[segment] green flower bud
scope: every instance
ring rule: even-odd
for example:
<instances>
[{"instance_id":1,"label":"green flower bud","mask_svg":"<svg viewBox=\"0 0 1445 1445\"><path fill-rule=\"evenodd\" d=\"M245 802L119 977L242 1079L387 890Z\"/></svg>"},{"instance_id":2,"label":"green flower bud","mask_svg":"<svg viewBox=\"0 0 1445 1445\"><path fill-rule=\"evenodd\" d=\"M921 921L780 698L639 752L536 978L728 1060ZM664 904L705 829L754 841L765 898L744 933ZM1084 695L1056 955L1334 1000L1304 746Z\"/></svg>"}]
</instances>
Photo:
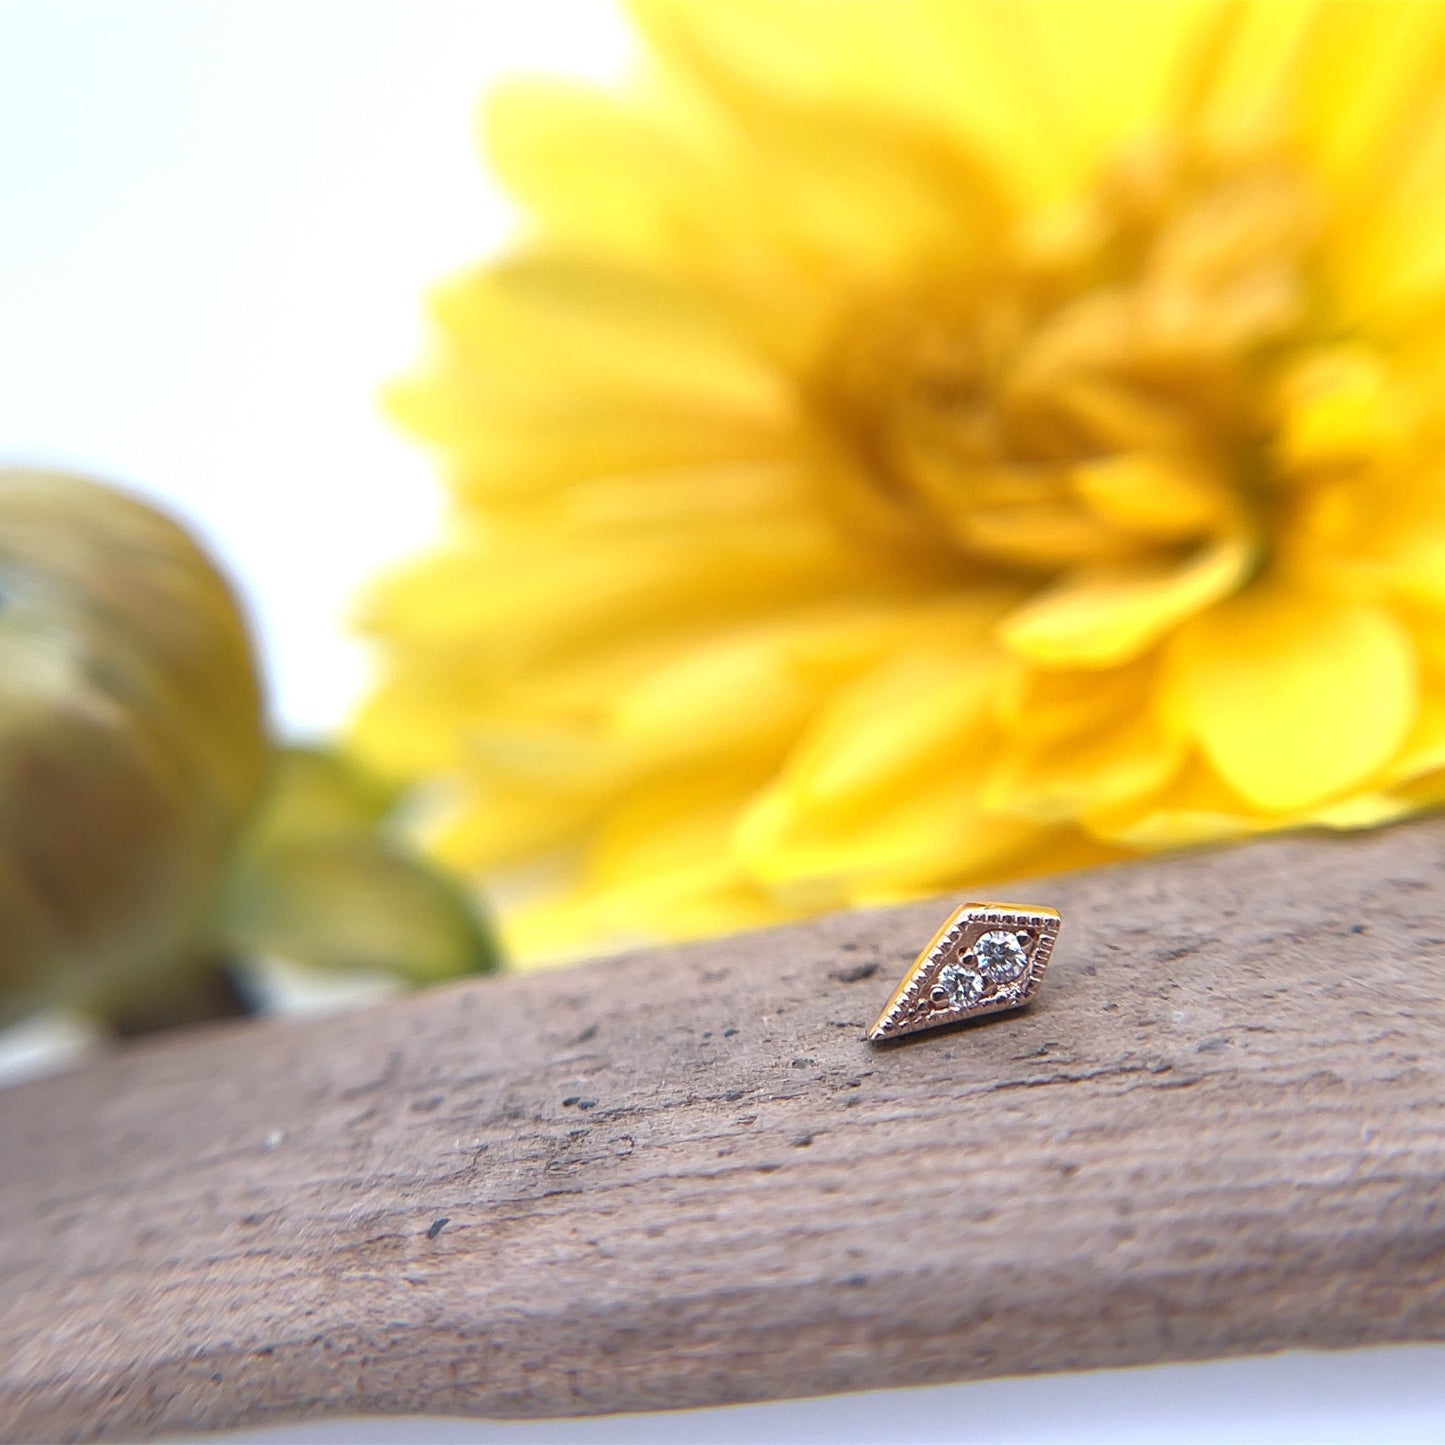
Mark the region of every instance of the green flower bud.
<instances>
[{"instance_id":1,"label":"green flower bud","mask_svg":"<svg viewBox=\"0 0 1445 1445\"><path fill-rule=\"evenodd\" d=\"M238 832L259 796L271 761L251 644L237 601L209 558L182 528L140 501L71 475L0 470L0 1024L49 1003L123 1019L157 989L185 992L180 976L190 966Z\"/></svg>"}]
</instances>

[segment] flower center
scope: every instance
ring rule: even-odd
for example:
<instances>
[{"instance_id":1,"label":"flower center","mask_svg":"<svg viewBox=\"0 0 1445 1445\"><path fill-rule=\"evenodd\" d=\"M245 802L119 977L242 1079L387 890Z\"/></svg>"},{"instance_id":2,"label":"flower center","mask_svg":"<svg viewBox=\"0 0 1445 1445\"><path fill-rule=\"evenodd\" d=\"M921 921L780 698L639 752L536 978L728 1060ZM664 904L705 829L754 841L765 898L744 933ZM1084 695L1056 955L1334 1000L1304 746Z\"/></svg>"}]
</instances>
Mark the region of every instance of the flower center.
<instances>
[{"instance_id":1,"label":"flower center","mask_svg":"<svg viewBox=\"0 0 1445 1445\"><path fill-rule=\"evenodd\" d=\"M856 311L828 349L809 389L826 433L842 451L870 526L976 572L981 561L1007 574L1039 575L1088 564L1185 555L1206 539L1247 532L1261 557L1281 528L1279 514L1298 471L1289 448L1291 387L1310 392L1309 372L1337 362L1308 265L1321 211L1301 172L1275 154L1210 161L1159 144L1127 155L1076 211L1021 221L1002 240L984 239L965 265L932 267L911 291Z\"/></svg>"}]
</instances>

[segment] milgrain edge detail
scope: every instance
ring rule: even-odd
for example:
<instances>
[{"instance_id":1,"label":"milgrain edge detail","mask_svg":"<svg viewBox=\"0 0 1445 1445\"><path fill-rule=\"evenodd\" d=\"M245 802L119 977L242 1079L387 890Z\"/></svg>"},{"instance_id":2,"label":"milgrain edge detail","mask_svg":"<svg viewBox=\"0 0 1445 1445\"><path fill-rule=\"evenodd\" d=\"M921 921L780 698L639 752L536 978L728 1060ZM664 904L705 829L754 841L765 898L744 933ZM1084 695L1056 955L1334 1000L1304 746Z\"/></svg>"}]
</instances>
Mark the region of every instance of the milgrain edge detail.
<instances>
[{"instance_id":1,"label":"milgrain edge detail","mask_svg":"<svg viewBox=\"0 0 1445 1445\"><path fill-rule=\"evenodd\" d=\"M992 902L965 904L955 910L921 952L866 1034L870 1042L887 1042L926 1030L1026 1006L1038 992L1060 931L1060 914L1052 908ZM942 969L965 953L968 945L984 933L994 930L1026 930L1030 937L1024 948L1029 962L1026 972L1016 981L995 986L994 991L971 1005L955 1005L929 996Z\"/></svg>"}]
</instances>

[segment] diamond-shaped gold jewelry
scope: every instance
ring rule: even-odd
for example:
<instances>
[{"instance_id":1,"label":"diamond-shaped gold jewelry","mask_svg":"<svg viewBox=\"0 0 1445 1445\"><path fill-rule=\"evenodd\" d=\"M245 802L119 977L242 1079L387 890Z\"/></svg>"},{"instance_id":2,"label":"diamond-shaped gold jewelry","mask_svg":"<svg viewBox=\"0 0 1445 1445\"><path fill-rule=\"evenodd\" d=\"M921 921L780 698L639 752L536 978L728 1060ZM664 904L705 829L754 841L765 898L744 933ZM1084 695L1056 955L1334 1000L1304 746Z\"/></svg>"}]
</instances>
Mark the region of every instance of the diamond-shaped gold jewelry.
<instances>
[{"instance_id":1,"label":"diamond-shaped gold jewelry","mask_svg":"<svg viewBox=\"0 0 1445 1445\"><path fill-rule=\"evenodd\" d=\"M965 904L951 915L911 967L866 1036L874 1043L1028 1004L1039 988L1061 925L1060 914L1049 908L999 903Z\"/></svg>"}]
</instances>

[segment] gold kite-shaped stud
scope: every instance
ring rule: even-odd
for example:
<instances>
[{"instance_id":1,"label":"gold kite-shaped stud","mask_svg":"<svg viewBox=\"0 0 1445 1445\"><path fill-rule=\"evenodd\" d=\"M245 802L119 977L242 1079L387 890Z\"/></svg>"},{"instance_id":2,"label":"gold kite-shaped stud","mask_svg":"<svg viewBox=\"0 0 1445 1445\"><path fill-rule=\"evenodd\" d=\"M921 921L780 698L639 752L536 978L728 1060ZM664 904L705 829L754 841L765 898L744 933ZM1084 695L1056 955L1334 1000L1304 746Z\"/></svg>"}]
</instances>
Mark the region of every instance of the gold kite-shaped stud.
<instances>
[{"instance_id":1,"label":"gold kite-shaped stud","mask_svg":"<svg viewBox=\"0 0 1445 1445\"><path fill-rule=\"evenodd\" d=\"M1060 927L1060 914L1049 908L1000 903L965 904L952 914L910 968L866 1036L873 1042L890 1040L924 1030L1026 1005L1038 991Z\"/></svg>"}]
</instances>

